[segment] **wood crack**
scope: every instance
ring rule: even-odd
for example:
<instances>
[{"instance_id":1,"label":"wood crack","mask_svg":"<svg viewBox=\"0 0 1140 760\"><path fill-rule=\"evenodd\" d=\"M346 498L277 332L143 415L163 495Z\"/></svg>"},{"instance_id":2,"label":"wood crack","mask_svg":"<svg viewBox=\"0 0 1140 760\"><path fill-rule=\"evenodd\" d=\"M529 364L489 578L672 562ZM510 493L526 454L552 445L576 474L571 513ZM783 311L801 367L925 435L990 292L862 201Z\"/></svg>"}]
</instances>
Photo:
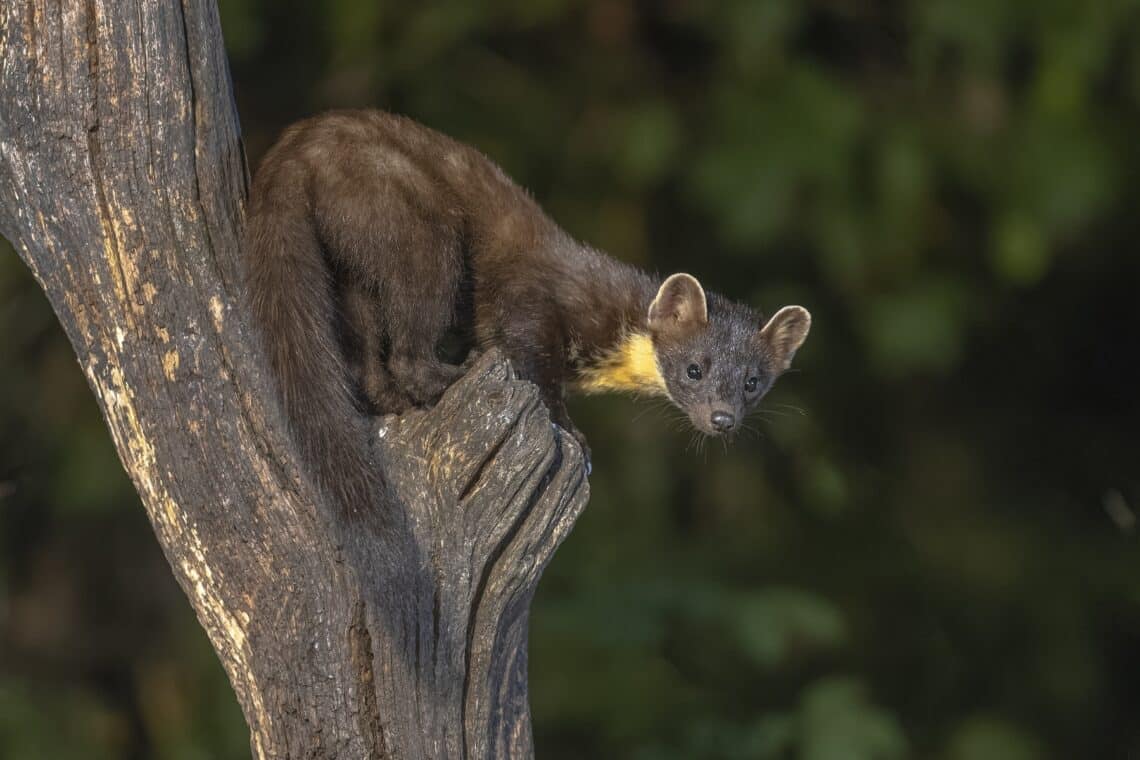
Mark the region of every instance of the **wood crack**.
<instances>
[{"instance_id":1,"label":"wood crack","mask_svg":"<svg viewBox=\"0 0 1140 760\"><path fill-rule=\"evenodd\" d=\"M528 497L526 504L519 512L502 538L492 549L485 560L476 590L472 598L466 635L466 659L462 692L461 714L463 726L467 725L467 705L469 700L472 677L471 668L471 655L475 646L475 630L479 617L478 610L486 595L487 586L501 556L517 535L521 526L530 515L535 506L546 492L547 488L561 468L563 459L561 436L553 435L554 451L551 462L540 480ZM469 757L468 734L464 730L462 744L464 758Z\"/></svg>"},{"instance_id":2,"label":"wood crack","mask_svg":"<svg viewBox=\"0 0 1140 760\"><path fill-rule=\"evenodd\" d=\"M362 739L371 757L382 760L391 756L386 748L376 695L377 686L373 664L375 654L374 641L368 625L365 602L361 600L354 605L353 621L350 630L352 659L357 675L356 688L357 692L356 717Z\"/></svg>"}]
</instances>

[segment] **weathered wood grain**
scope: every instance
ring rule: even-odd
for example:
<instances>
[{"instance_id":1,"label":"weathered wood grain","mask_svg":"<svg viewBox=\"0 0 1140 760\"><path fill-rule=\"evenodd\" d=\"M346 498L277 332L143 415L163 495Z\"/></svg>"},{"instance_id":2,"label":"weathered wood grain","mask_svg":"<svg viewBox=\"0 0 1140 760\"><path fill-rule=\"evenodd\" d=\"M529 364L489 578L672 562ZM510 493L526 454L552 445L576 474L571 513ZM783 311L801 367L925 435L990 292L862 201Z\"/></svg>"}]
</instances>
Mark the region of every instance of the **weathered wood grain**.
<instances>
[{"instance_id":1,"label":"weathered wood grain","mask_svg":"<svg viewBox=\"0 0 1140 760\"><path fill-rule=\"evenodd\" d=\"M539 575L588 498L583 462L577 446L553 427L533 385L517 381L499 355L485 355L433 410L377 422L376 446L392 492L385 518L344 525L316 497L292 450L242 310L238 289L238 243L248 176L214 2L13 0L0 7L0 233L12 241L50 299L105 416L117 450L140 495L167 558L226 669L250 726L252 753L260 758L518 758L532 755L526 685L527 612Z\"/></svg>"}]
</instances>

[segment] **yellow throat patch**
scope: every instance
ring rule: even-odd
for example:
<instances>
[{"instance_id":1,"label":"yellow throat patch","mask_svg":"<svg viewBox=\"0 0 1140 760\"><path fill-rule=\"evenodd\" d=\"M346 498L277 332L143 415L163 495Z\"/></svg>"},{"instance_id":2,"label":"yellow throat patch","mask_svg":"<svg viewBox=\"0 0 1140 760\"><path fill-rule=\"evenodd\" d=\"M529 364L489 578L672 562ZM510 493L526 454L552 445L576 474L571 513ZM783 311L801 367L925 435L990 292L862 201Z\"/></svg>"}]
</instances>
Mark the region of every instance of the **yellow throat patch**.
<instances>
[{"instance_id":1,"label":"yellow throat patch","mask_svg":"<svg viewBox=\"0 0 1140 760\"><path fill-rule=\"evenodd\" d=\"M649 335L642 333L631 333L624 337L615 349L601 357L594 365L584 368L577 377L575 384L580 391L587 393L619 391L658 395L666 393L664 380L658 368L652 341Z\"/></svg>"}]
</instances>

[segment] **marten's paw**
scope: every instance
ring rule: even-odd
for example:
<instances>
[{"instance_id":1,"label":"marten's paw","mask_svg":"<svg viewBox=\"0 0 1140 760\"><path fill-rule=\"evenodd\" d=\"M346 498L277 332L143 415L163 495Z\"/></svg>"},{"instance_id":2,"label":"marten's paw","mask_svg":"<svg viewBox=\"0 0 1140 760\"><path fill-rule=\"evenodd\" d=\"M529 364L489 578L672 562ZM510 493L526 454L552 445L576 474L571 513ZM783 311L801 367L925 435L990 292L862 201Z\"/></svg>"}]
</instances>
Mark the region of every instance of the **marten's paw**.
<instances>
[{"instance_id":1,"label":"marten's paw","mask_svg":"<svg viewBox=\"0 0 1140 760\"><path fill-rule=\"evenodd\" d=\"M362 380L363 391L367 402L369 412L374 415L400 414L415 406L413 400L401 390L391 377L385 371L366 373Z\"/></svg>"},{"instance_id":2,"label":"marten's paw","mask_svg":"<svg viewBox=\"0 0 1140 760\"><path fill-rule=\"evenodd\" d=\"M465 373L462 367L446 364L434 359L427 360L392 357L388 363L389 370L400 386L402 391L409 397L416 406L429 406L435 403L446 389Z\"/></svg>"}]
</instances>

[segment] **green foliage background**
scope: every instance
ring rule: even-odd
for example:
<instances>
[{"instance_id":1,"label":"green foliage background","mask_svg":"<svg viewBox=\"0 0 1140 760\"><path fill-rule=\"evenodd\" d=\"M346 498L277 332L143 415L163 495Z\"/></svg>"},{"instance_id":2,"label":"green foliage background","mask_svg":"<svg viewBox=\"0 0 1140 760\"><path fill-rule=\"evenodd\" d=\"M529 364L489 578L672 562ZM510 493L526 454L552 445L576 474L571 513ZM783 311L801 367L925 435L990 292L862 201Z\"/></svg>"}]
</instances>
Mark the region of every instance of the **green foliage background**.
<instances>
[{"instance_id":1,"label":"green foliage background","mask_svg":"<svg viewBox=\"0 0 1140 760\"><path fill-rule=\"evenodd\" d=\"M779 382L745 441L696 447L667 414L623 398L580 400L571 411L594 445L593 501L547 573L533 611L531 677L539 758L711 758L1018 760L1140 757L1140 569L1134 511L1140 500L1137 210L1140 206L1140 3L949 0L880 3L774 0L506 0L425 2L221 0L223 21L249 153L255 161L287 122L326 107L370 105L402 112L479 147L531 190L574 235L649 269L693 271L706 285L769 310L793 301L811 309L816 324L794 372ZM209 647L164 563L67 344L29 274L9 250L0 257L0 756L15 758L245 758L249 751L241 714Z\"/></svg>"}]
</instances>

